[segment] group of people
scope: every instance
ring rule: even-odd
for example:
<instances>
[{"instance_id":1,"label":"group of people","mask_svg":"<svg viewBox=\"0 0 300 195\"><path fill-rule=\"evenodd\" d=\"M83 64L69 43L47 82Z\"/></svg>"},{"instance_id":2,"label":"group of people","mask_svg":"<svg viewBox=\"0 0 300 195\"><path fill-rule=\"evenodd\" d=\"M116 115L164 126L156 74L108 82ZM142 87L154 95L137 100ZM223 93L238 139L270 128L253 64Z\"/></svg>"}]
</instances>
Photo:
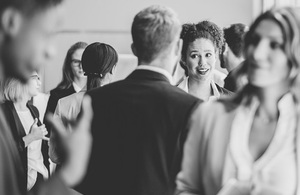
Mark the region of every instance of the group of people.
<instances>
[{"instance_id":1,"label":"group of people","mask_svg":"<svg viewBox=\"0 0 300 195\"><path fill-rule=\"evenodd\" d=\"M63 0L3 0L0 4L1 21L0 36L1 97L0 116L0 194L93 194L172 195L179 194L230 195L234 194L277 195L295 195L300 193L299 144L299 83L298 79L300 60L298 53L300 48L300 9L288 7L269 10L259 16L248 29L238 24L222 29L210 21L182 24L172 8L156 5L147 7L136 14L131 27L132 41L131 50L138 60L138 67L124 80L110 83L118 61L118 54L111 45L99 42L89 44L82 42L75 43L67 52L63 68L63 80L50 94L44 120L40 122L38 109L29 102L37 94L41 84L38 73L39 67L53 57L53 47L50 37L58 26L61 12L60 5ZM218 59L237 83L231 91L215 83L213 75ZM173 76L179 64L185 69L185 77L181 83L174 85ZM49 160L58 166L50 173ZM239 33L232 37L231 31Z\"/></svg>"}]
</instances>

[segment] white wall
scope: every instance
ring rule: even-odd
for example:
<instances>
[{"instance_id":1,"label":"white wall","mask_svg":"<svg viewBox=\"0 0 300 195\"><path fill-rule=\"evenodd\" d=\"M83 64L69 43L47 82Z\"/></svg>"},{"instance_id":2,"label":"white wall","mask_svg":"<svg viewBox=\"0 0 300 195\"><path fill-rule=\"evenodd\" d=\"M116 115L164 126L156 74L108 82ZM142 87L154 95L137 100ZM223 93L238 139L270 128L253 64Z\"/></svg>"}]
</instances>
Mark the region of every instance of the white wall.
<instances>
[{"instance_id":1,"label":"white wall","mask_svg":"<svg viewBox=\"0 0 300 195\"><path fill-rule=\"evenodd\" d=\"M58 49L57 56L50 64L45 65L43 70L44 74L44 80L43 91L46 92L55 87L61 78L61 68L67 49L74 43L78 41L85 41L89 43L96 41L108 43L114 47L119 54L131 54L130 46L131 42L130 28L133 18L137 12L146 7L153 4L159 4L172 7L178 14L182 22L197 22L206 19L211 20L221 27L227 26L232 23L240 22L248 25L252 22L253 9L252 11L253 3L249 0L133 0L129 1L119 0L67 0L65 4L65 21L62 33L57 35L57 45ZM120 79L128 74L126 72L133 70L131 65L128 70L126 67L118 67L120 71L116 73L116 78ZM122 64L117 65L122 66Z\"/></svg>"}]
</instances>

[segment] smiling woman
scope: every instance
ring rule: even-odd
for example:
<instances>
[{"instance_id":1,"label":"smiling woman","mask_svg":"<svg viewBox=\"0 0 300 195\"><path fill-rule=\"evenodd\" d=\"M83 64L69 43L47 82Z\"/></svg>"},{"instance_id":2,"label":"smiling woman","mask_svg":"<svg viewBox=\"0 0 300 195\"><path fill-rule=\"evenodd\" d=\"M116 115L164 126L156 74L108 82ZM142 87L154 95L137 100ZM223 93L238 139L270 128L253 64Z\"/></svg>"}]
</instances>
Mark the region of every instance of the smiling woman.
<instances>
[{"instance_id":1,"label":"smiling woman","mask_svg":"<svg viewBox=\"0 0 300 195\"><path fill-rule=\"evenodd\" d=\"M247 61L249 65L248 72L248 79L251 84L260 87L265 87L273 84L282 85L283 88L289 88L289 81L286 79L290 71L287 67L288 62L287 55L283 52L284 46L284 38L279 26L272 20L265 20L258 24L257 28L252 35L253 43L249 45L246 55L247 55L248 59Z\"/></svg>"},{"instance_id":2,"label":"smiling woman","mask_svg":"<svg viewBox=\"0 0 300 195\"><path fill-rule=\"evenodd\" d=\"M296 82L299 75L300 60L299 56L300 38L300 8L285 7L283 8L269 10L258 17L251 26L245 37L245 62L241 71L241 75L247 74L248 82L233 98L219 100L212 103L204 103L199 106L191 118L188 138L185 145L182 169L177 178L178 194L228 195L238 191L240 194L273 195L294 195L300 193L299 183L300 173L299 163L300 149L300 129L299 116L300 112L299 101L299 82Z\"/></svg>"},{"instance_id":3,"label":"smiling woman","mask_svg":"<svg viewBox=\"0 0 300 195\"><path fill-rule=\"evenodd\" d=\"M233 93L221 87L213 81L213 76L218 55L224 42L223 33L221 29L215 24L209 21L203 21L196 24L184 24L181 36L183 40L182 57L180 63L182 67L186 70L186 79L179 83L178 87L195 96L205 101L209 101L217 99L224 95L229 95Z\"/></svg>"}]
</instances>

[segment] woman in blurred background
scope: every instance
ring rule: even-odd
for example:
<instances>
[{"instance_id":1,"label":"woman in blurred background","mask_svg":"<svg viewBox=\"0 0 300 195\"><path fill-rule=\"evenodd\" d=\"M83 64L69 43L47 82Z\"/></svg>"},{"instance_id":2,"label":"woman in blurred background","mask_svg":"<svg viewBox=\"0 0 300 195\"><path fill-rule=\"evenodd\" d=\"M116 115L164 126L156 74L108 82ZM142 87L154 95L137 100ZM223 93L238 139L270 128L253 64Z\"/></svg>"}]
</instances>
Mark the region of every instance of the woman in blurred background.
<instances>
[{"instance_id":1,"label":"woman in blurred background","mask_svg":"<svg viewBox=\"0 0 300 195\"><path fill-rule=\"evenodd\" d=\"M299 54L300 48L300 9L287 7L268 11L259 16L251 26L245 38L245 61L243 68L247 76L248 84L232 98L200 105L191 118L190 132L185 145L182 169L177 178L178 194L191 194L214 195L218 193L223 195L230 194L251 194L264 195L268 194L277 195L281 194L290 195L300 194L299 184L300 180L300 135L299 116L300 112L299 101L299 83L298 79L300 60Z\"/></svg>"},{"instance_id":2,"label":"woman in blurred background","mask_svg":"<svg viewBox=\"0 0 300 195\"><path fill-rule=\"evenodd\" d=\"M44 124L43 126L39 119L39 112L36 107L29 103L28 102L31 98L38 94L41 83L38 73L34 71L26 85L17 79L13 78L9 78L4 82L3 91L5 101L2 105L6 118L11 128L14 139L19 150L21 158L24 168L27 172L27 178L23 178L27 181L27 190L29 190L39 181L49 178L48 144L47 131Z\"/></svg>"}]
</instances>

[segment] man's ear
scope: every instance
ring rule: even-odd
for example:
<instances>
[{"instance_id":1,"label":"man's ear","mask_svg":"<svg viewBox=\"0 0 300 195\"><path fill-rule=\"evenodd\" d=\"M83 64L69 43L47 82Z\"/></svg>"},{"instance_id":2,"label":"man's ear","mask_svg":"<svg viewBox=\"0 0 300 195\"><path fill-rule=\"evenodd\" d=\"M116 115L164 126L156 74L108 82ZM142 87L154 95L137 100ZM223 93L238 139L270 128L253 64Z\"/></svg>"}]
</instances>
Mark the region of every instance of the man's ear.
<instances>
[{"instance_id":1,"label":"man's ear","mask_svg":"<svg viewBox=\"0 0 300 195\"><path fill-rule=\"evenodd\" d=\"M137 52L135 47L133 43L131 45L131 49L134 55L137 56Z\"/></svg>"},{"instance_id":2,"label":"man's ear","mask_svg":"<svg viewBox=\"0 0 300 195\"><path fill-rule=\"evenodd\" d=\"M230 48L229 47L227 43L225 43L224 49L223 53L226 55Z\"/></svg>"},{"instance_id":3,"label":"man's ear","mask_svg":"<svg viewBox=\"0 0 300 195\"><path fill-rule=\"evenodd\" d=\"M179 61L180 65L186 66L186 64L185 60L182 60L186 57L184 56L182 56L182 52L183 40L181 39L179 39L177 43L177 44L176 48L177 47L175 51L179 57L180 60Z\"/></svg>"},{"instance_id":4,"label":"man's ear","mask_svg":"<svg viewBox=\"0 0 300 195\"><path fill-rule=\"evenodd\" d=\"M22 23L22 19L23 19L21 14L20 11L17 10L12 8L7 8L2 12L1 19L1 28L4 33L12 36L16 35L18 33Z\"/></svg>"},{"instance_id":5,"label":"man's ear","mask_svg":"<svg viewBox=\"0 0 300 195\"><path fill-rule=\"evenodd\" d=\"M175 50L177 56L180 56L181 59L181 53L183 44L183 40L181 39L180 38L177 42Z\"/></svg>"}]
</instances>

